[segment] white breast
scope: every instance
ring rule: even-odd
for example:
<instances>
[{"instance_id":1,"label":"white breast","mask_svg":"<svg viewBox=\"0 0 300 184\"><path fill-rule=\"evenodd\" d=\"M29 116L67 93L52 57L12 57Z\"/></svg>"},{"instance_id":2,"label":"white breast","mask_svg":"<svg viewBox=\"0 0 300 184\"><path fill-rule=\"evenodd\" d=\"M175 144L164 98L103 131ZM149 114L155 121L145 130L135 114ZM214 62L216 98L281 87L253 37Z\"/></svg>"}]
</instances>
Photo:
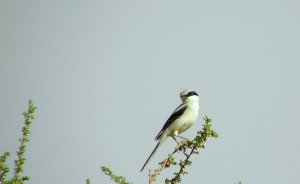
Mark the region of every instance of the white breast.
<instances>
[{"instance_id":1,"label":"white breast","mask_svg":"<svg viewBox=\"0 0 300 184\"><path fill-rule=\"evenodd\" d=\"M197 120L198 116L199 104L197 103L188 103L188 107L181 117L176 120L170 125L168 133L168 136L175 136L185 131L191 127Z\"/></svg>"}]
</instances>

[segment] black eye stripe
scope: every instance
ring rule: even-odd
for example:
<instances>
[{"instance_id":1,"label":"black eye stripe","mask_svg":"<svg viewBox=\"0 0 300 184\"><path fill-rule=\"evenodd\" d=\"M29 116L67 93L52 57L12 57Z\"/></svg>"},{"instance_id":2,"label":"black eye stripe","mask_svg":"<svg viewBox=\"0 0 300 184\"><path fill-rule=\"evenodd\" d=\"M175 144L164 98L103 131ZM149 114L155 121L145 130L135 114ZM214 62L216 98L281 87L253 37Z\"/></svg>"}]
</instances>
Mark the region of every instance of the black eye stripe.
<instances>
[{"instance_id":1,"label":"black eye stripe","mask_svg":"<svg viewBox=\"0 0 300 184\"><path fill-rule=\"evenodd\" d=\"M192 91L190 91L190 92L183 96L186 97L193 96L194 95L198 96L198 94L196 92Z\"/></svg>"}]
</instances>

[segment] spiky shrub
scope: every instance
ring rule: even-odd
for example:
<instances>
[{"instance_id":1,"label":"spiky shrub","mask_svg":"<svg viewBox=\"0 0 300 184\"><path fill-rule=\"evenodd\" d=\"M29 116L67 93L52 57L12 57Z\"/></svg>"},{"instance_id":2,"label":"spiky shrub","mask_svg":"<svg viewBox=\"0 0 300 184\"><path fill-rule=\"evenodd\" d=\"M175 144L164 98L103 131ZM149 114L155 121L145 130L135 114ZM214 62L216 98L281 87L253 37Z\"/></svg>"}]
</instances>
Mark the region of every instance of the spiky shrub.
<instances>
[{"instance_id":1,"label":"spiky shrub","mask_svg":"<svg viewBox=\"0 0 300 184\"><path fill-rule=\"evenodd\" d=\"M35 105L33 104L32 100L29 100L28 104L28 108L27 112L23 112L24 121L24 125L22 129L22 136L23 137L19 138L20 146L18 147L17 154L17 158L14 163L14 172L12 178L8 179L7 175L10 171L10 169L7 164L7 158L8 158L10 154L9 152L5 152L1 157L0 155L0 184L22 184L26 181L29 180L29 176L21 176L21 175L24 171L23 167L26 160L25 156L26 148L26 143L29 141L30 127L32 123L35 118L34 114L36 109Z\"/></svg>"}]
</instances>

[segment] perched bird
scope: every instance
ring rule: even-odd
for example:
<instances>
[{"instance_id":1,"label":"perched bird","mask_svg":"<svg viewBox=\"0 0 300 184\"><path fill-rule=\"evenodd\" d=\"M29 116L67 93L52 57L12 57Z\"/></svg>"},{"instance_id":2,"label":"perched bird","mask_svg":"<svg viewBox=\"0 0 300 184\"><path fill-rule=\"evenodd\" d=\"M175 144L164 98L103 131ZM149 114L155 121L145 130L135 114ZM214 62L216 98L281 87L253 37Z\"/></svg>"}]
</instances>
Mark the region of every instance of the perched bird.
<instances>
[{"instance_id":1,"label":"perched bird","mask_svg":"<svg viewBox=\"0 0 300 184\"><path fill-rule=\"evenodd\" d=\"M177 107L165 123L161 130L160 131L154 139L158 142L154 149L148 158L140 171L142 172L145 167L154 154L160 146L168 137L172 137L177 143L175 136L185 131L191 127L196 121L198 117L199 103L199 99L198 95L195 91L191 90L185 90L180 93L180 97L182 102L182 104Z\"/></svg>"}]
</instances>

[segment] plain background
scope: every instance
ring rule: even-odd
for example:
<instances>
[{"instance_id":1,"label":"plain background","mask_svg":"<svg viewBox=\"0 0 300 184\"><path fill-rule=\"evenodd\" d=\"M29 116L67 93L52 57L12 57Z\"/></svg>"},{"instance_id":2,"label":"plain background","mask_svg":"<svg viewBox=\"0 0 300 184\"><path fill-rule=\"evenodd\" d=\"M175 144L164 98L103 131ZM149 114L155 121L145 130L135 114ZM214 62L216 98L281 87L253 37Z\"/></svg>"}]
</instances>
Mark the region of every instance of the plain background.
<instances>
[{"instance_id":1,"label":"plain background","mask_svg":"<svg viewBox=\"0 0 300 184\"><path fill-rule=\"evenodd\" d=\"M218 1L179 1L175 0L153 1L10 1L0 0L0 152L8 151L12 153L9 162L11 166L15 158L23 120L21 113L27 109L27 100L32 99L38 107L26 154L25 175L29 175L31 184L71 183L76 184L85 183L85 178L90 178L92 183L112 183L109 178L102 173L100 167L105 165L134 183L147 183L148 169L155 169L157 165L177 144L169 138L158 151L143 173L138 172L156 143L153 139L171 113L180 103L179 94L182 89L195 89L200 97L200 120L182 136L193 137L202 126L202 118L206 115L213 119L213 129L219 133L219 138L209 140L200 155L192 158L193 164L188 170L190 174L183 177L183 183L231 184L241 181L245 184L269 184L296 183L300 181L299 103L300 85L300 5L299 1L286 0ZM173 171L171 169L158 178L158 183L163 183L165 177L170 177Z\"/></svg>"}]
</instances>

